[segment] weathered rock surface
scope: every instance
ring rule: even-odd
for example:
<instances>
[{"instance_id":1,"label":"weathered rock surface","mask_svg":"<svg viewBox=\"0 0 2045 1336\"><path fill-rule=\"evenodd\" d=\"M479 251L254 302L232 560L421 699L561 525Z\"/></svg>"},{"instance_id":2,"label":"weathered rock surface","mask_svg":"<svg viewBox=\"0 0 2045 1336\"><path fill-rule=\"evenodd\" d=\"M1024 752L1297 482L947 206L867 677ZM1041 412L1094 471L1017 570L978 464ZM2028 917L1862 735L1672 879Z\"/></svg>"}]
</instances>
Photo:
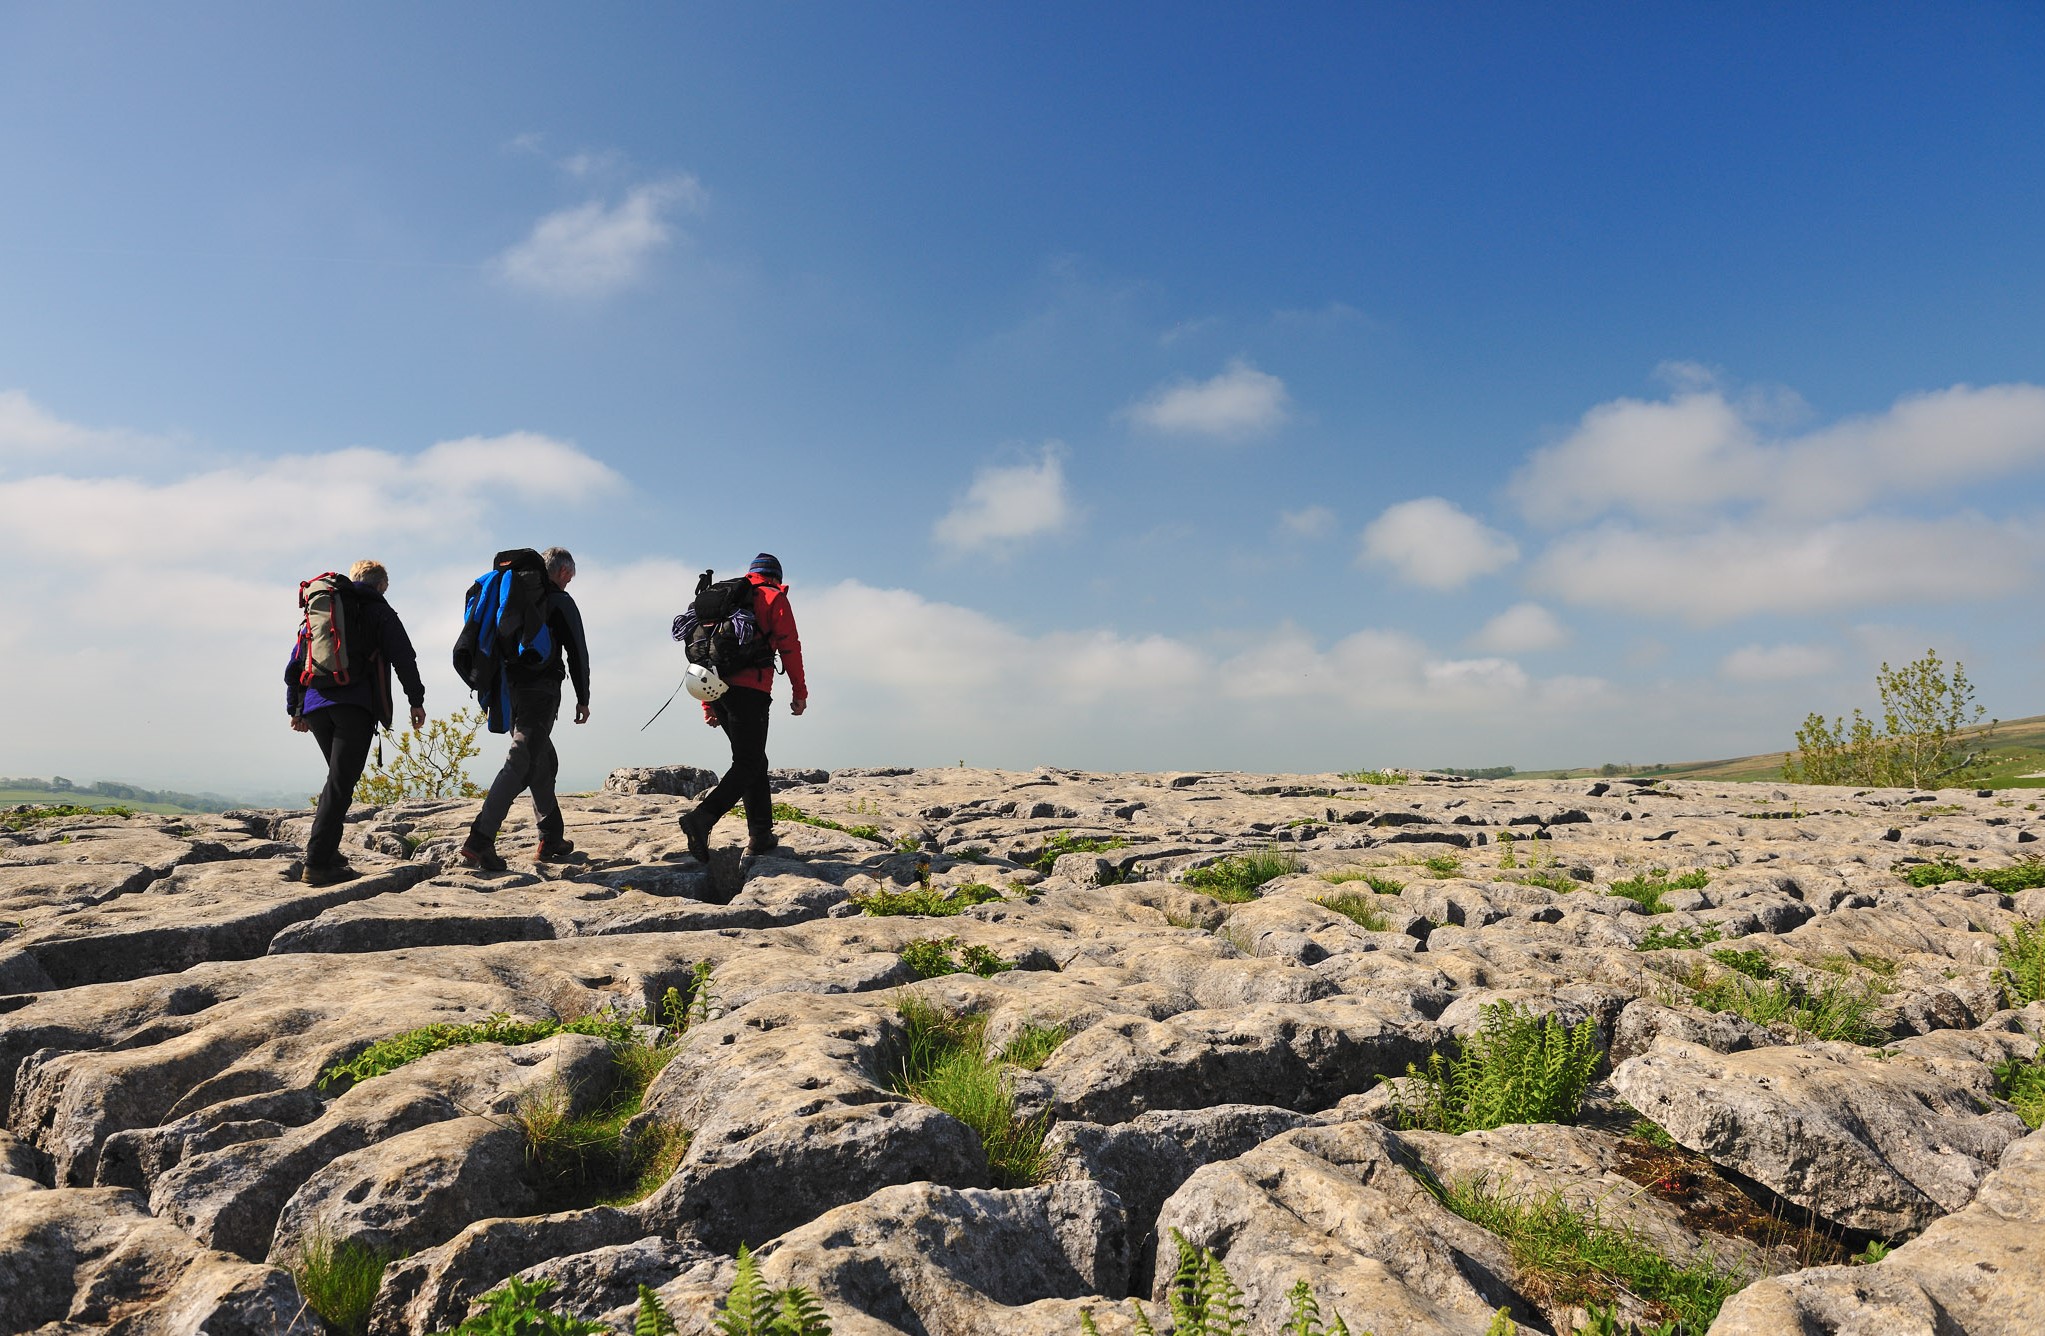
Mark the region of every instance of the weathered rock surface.
<instances>
[{"instance_id":1,"label":"weathered rock surface","mask_svg":"<svg viewBox=\"0 0 2045 1336\"><path fill-rule=\"evenodd\" d=\"M1221 1257L1245 1293L1253 1332L1275 1330L1299 1278L1356 1331L1484 1333L1502 1307L1527 1331L1567 1331L1586 1316L1431 1190L1452 1183L1595 1214L1678 1263L1704 1258L1752 1279L1714 1331L2045 1331L2045 1280L2032 1255L2045 1161L1996 1072L2034 1060L2045 1007L2008 1011L1998 937L2045 914L2045 888L2006 896L1965 880L1917 888L1901 874L1923 861L2006 867L2045 836L2045 818L2017 797L1624 781L1355 784L1336 777L873 769L777 772L782 849L748 860L735 817L708 867L689 859L675 817L714 774L683 765L617 772L601 793L566 800L573 859L537 866L525 810L505 830L506 873L481 877L453 861L475 804L435 800L351 811L344 847L366 876L317 891L292 878L309 813L66 818L0 837L0 1333L311 1331L291 1270L315 1235L405 1257L386 1266L371 1322L379 1336L444 1330L510 1275L554 1280L562 1308L621 1327L641 1283L660 1291L684 1332L707 1333L744 1242L772 1283L816 1290L841 1334L1072 1336L1087 1309L1105 1336L1133 1330L1125 1295L1161 1299L1180 1234ZM589 1035L452 1047L357 1083L321 1077L375 1043L429 1025L601 1015L658 1022L668 989L685 998L686 1032L626 1128L689 1133L674 1171L605 1205L537 1169L521 1120L542 1095L563 1115L599 1109L620 1078L608 1046ZM1388 1078L1478 1032L1499 1004L1590 1025L1605 1056L1583 1126L1400 1132ZM1003 1076L1020 1123L1049 1129L1036 1185L1005 1189L976 1131L901 1091L908 1000L979 1021L987 1055L1055 1031L1056 1049ZM1761 988L1852 993L1861 1019L1848 1044L1723 1009L1739 979ZM1280 850L1296 867L1234 903L1184 878L1248 850ZM952 896L986 901L947 915L862 913L878 897ZM1658 870L1703 874L1649 907L1609 891ZM1668 1315L1648 1297L1615 1293L1621 1317L1651 1326ZM1833 1266L1870 1237L1902 1244L1875 1266ZM917 977L932 950L994 972ZM1643 1139L1636 1109L1686 1150Z\"/></svg>"}]
</instances>

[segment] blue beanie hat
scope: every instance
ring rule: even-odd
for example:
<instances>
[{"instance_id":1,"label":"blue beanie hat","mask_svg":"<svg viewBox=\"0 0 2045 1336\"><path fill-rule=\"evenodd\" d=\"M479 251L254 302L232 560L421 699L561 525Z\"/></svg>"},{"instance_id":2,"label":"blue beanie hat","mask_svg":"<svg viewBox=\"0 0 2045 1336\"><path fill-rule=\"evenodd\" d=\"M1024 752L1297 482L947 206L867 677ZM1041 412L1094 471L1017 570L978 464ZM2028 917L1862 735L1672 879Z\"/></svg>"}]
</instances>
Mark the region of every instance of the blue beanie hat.
<instances>
[{"instance_id":1,"label":"blue beanie hat","mask_svg":"<svg viewBox=\"0 0 2045 1336\"><path fill-rule=\"evenodd\" d=\"M755 557L749 567L749 573L762 574L777 584L782 583L782 569L778 558L771 554L761 553Z\"/></svg>"}]
</instances>

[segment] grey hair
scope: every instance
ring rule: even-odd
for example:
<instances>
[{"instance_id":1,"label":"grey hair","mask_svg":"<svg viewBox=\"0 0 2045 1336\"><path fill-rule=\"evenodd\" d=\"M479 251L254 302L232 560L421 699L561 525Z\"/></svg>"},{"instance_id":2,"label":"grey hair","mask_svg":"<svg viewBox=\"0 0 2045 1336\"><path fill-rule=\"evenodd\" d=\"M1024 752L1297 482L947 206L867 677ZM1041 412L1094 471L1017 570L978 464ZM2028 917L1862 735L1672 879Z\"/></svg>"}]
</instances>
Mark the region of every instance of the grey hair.
<instances>
[{"instance_id":1,"label":"grey hair","mask_svg":"<svg viewBox=\"0 0 2045 1336\"><path fill-rule=\"evenodd\" d=\"M567 549L557 546L548 548L541 554L546 564L547 573L551 578L564 572L573 573L576 569L576 564L572 555Z\"/></svg>"}]
</instances>

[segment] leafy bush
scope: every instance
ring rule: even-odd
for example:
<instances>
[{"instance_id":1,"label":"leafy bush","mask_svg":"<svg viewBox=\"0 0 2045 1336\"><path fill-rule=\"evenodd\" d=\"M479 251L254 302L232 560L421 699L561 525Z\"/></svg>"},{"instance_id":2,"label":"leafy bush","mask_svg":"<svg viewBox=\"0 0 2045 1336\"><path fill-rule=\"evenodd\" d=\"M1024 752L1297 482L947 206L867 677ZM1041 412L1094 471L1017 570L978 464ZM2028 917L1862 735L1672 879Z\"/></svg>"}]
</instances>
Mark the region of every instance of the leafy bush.
<instances>
[{"instance_id":1,"label":"leafy bush","mask_svg":"<svg viewBox=\"0 0 2045 1336\"><path fill-rule=\"evenodd\" d=\"M2001 966L2001 977L2008 1004L2013 1007L2021 1007L2045 999L2045 920L2037 923L2020 923L2013 926L2011 933L1997 937Z\"/></svg>"},{"instance_id":2,"label":"leafy bush","mask_svg":"<svg viewBox=\"0 0 2045 1336\"><path fill-rule=\"evenodd\" d=\"M1711 880L1709 871L1699 868L1672 877L1665 868L1651 868L1643 875L1613 882L1608 894L1636 901L1650 914L1669 912L1662 898L1667 891L1679 889L1701 889Z\"/></svg>"},{"instance_id":3,"label":"leafy bush","mask_svg":"<svg viewBox=\"0 0 2045 1336\"><path fill-rule=\"evenodd\" d=\"M1480 1031L1460 1043L1455 1057L1431 1054L1425 1069L1408 1065L1409 1088L1397 1093L1394 1104L1402 1127L1460 1133L1519 1123L1565 1123L1574 1120L1601 1057L1594 1024L1588 1016L1571 1028L1552 1016L1540 1017L1502 1001L1483 1008Z\"/></svg>"},{"instance_id":4,"label":"leafy bush","mask_svg":"<svg viewBox=\"0 0 2045 1336\"><path fill-rule=\"evenodd\" d=\"M337 1336L365 1336L371 1308L389 1257L354 1240L337 1240L325 1234L314 1234L306 1240L293 1271L297 1286L306 1303Z\"/></svg>"},{"instance_id":5,"label":"leafy bush","mask_svg":"<svg viewBox=\"0 0 2045 1336\"><path fill-rule=\"evenodd\" d=\"M485 792L467 776L465 762L481 754L474 738L485 720L480 712L466 706L445 719L429 720L423 730L394 732L385 728L372 762L355 787L353 802L380 805L415 799L480 798ZM392 743L393 749L388 762L384 759L383 743Z\"/></svg>"},{"instance_id":6,"label":"leafy bush","mask_svg":"<svg viewBox=\"0 0 2045 1336\"><path fill-rule=\"evenodd\" d=\"M1710 958L1729 969L1753 979L1767 981L1776 977L1776 972L1766 953L1758 949L1735 950L1729 947L1709 952Z\"/></svg>"},{"instance_id":7,"label":"leafy bush","mask_svg":"<svg viewBox=\"0 0 2045 1336\"><path fill-rule=\"evenodd\" d=\"M1044 874L1051 872L1058 858L1069 853L1100 853L1128 847L1128 841L1115 837L1082 837L1067 832L1052 835L1037 858L1028 865Z\"/></svg>"},{"instance_id":8,"label":"leafy bush","mask_svg":"<svg viewBox=\"0 0 2045 1336\"><path fill-rule=\"evenodd\" d=\"M2009 1102L2027 1125L2035 1129L2045 1123L2045 1045L2040 1045L2030 1059L2009 1058L1993 1067L1998 1094Z\"/></svg>"},{"instance_id":9,"label":"leafy bush","mask_svg":"<svg viewBox=\"0 0 2045 1336\"><path fill-rule=\"evenodd\" d=\"M1374 897L1347 893L1320 899L1318 903L1348 918L1367 931L1385 931L1388 926L1387 917L1375 906Z\"/></svg>"},{"instance_id":10,"label":"leafy bush","mask_svg":"<svg viewBox=\"0 0 2045 1336\"><path fill-rule=\"evenodd\" d=\"M882 887L864 896L854 895L851 902L869 916L955 916L971 906L1001 900L1001 893L993 887L978 883L969 883L958 887L948 894L940 889L926 885L900 890Z\"/></svg>"},{"instance_id":11,"label":"leafy bush","mask_svg":"<svg viewBox=\"0 0 2045 1336\"><path fill-rule=\"evenodd\" d=\"M1846 980L1829 980L1815 991L1792 979L1778 978L1753 983L1741 975L1728 973L1695 990L1693 1002L1705 1011L1733 1013L1760 1025L1785 1025L1817 1039L1867 1045L1882 1043L1888 1036L1870 1021L1879 993Z\"/></svg>"},{"instance_id":12,"label":"leafy bush","mask_svg":"<svg viewBox=\"0 0 2045 1336\"><path fill-rule=\"evenodd\" d=\"M1819 712L1808 715L1784 764L1784 778L1794 783L1927 788L1964 783L1985 772L1996 721L1969 737L1962 735L1986 714L1973 700L1973 689L1961 664L1954 663L1949 675L1936 651L1928 650L1923 658L1894 670L1884 661L1876 677L1883 710L1880 728L1856 708L1850 725L1842 716L1829 722Z\"/></svg>"},{"instance_id":13,"label":"leafy bush","mask_svg":"<svg viewBox=\"0 0 2045 1336\"><path fill-rule=\"evenodd\" d=\"M737 1256L737 1275L712 1323L722 1336L830 1336L830 1321L816 1296L804 1286L770 1289L761 1279L756 1261L747 1247L741 1244ZM640 1330L634 1336L657 1336Z\"/></svg>"},{"instance_id":14,"label":"leafy bush","mask_svg":"<svg viewBox=\"0 0 2045 1336\"><path fill-rule=\"evenodd\" d=\"M1916 887L1930 887L1952 882L1968 882L1984 885L2001 894L2011 894L2045 885L2045 859L2028 859L2007 868L1995 869L1970 868L1944 861L1918 865L1904 872L1905 882Z\"/></svg>"},{"instance_id":15,"label":"leafy bush","mask_svg":"<svg viewBox=\"0 0 2045 1336\"><path fill-rule=\"evenodd\" d=\"M1480 1179L1444 1185L1436 1194L1448 1209L1499 1236L1507 1245L1513 1260L1515 1287L1530 1298L1560 1307L1608 1303L1627 1292L1648 1303L1658 1319L1669 1319L1683 1336L1701 1336L1714 1320L1723 1302L1747 1283L1748 1277L1720 1265L1706 1252L1681 1265L1662 1255L1633 1231L1604 1224L1596 1212L1573 1208L1560 1192L1526 1201L1486 1190Z\"/></svg>"},{"instance_id":16,"label":"leafy bush","mask_svg":"<svg viewBox=\"0 0 2045 1336\"><path fill-rule=\"evenodd\" d=\"M1296 857L1271 848L1258 851L1225 857L1209 865L1191 869L1184 874L1181 884L1226 903L1239 903L1257 898L1261 887L1274 879L1304 871L1306 866Z\"/></svg>"},{"instance_id":17,"label":"leafy bush","mask_svg":"<svg viewBox=\"0 0 2045 1336\"><path fill-rule=\"evenodd\" d=\"M996 1187L1009 1188L1029 1186L1041 1180L1046 1168L1042 1145L1049 1123L1049 1114L1025 1120L1015 1114L1015 1090L999 1059L989 1059L985 1052L986 1017L974 1014L953 1015L913 996L899 1003L898 1014L904 1029L903 1057L890 1082L891 1090L945 1111L975 1131L986 1153Z\"/></svg>"},{"instance_id":18,"label":"leafy bush","mask_svg":"<svg viewBox=\"0 0 2045 1336\"><path fill-rule=\"evenodd\" d=\"M1650 926L1647 933L1635 947L1639 952L1678 949L1694 950L1722 939L1719 930L1709 926L1700 928L1685 926L1668 931L1658 924Z\"/></svg>"},{"instance_id":19,"label":"leafy bush","mask_svg":"<svg viewBox=\"0 0 2045 1336\"><path fill-rule=\"evenodd\" d=\"M436 1336L610 1336L610 1329L601 1323L575 1318L543 1305L541 1301L558 1286L551 1280L526 1281L514 1276L501 1287L482 1296L483 1309L450 1330Z\"/></svg>"},{"instance_id":20,"label":"leafy bush","mask_svg":"<svg viewBox=\"0 0 2045 1336\"><path fill-rule=\"evenodd\" d=\"M901 953L902 960L920 978L925 979L963 972L988 977L1014 968L1014 962L1005 960L989 948L979 945L967 945L956 959L953 953L958 944L954 936L938 939L914 939L904 946Z\"/></svg>"},{"instance_id":21,"label":"leafy bush","mask_svg":"<svg viewBox=\"0 0 2045 1336\"><path fill-rule=\"evenodd\" d=\"M1365 769L1346 772L1341 772L1338 777L1348 782L1372 785L1401 785L1409 782L1410 777L1403 772L1381 769Z\"/></svg>"},{"instance_id":22,"label":"leafy bush","mask_svg":"<svg viewBox=\"0 0 2045 1336\"><path fill-rule=\"evenodd\" d=\"M83 816L106 816L126 818L136 815L136 809L118 804L93 807L70 804L21 804L0 812L0 830L19 831L40 824L62 819Z\"/></svg>"},{"instance_id":23,"label":"leafy bush","mask_svg":"<svg viewBox=\"0 0 2045 1336\"><path fill-rule=\"evenodd\" d=\"M1433 855L1421 861L1421 865L1433 879L1449 879L1461 874L1461 861L1458 856L1450 854Z\"/></svg>"}]
</instances>

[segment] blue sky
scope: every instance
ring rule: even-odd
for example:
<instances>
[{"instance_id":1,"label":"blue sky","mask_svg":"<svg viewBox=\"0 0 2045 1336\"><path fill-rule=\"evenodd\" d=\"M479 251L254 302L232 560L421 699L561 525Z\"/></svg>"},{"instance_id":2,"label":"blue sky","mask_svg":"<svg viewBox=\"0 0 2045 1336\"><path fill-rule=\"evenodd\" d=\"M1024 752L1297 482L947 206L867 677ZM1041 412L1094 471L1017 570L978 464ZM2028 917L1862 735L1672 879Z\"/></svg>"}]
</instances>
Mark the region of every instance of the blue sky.
<instances>
[{"instance_id":1,"label":"blue sky","mask_svg":"<svg viewBox=\"0 0 2045 1336\"><path fill-rule=\"evenodd\" d=\"M638 728L680 672L663 630L693 570L779 553L810 643L817 709L776 727L776 761L1306 769L1364 764L1558 764L1725 755L1782 745L1806 710L1866 703L1875 663L1935 647L1964 658L1996 714L2045 711L2044 638L2028 626L2045 549L2045 173L2045 17L2033 6L1007 6L0 6L0 526L20 553L0 646L0 691L28 707L0 733L0 770L256 789L301 782L307 744L285 733L275 681L297 579L366 554L394 566L393 601L423 642L435 712L456 702L444 649L465 583L498 546L568 544L597 640L596 719L563 746L573 781L627 762L719 759L707 729Z\"/></svg>"}]
</instances>

